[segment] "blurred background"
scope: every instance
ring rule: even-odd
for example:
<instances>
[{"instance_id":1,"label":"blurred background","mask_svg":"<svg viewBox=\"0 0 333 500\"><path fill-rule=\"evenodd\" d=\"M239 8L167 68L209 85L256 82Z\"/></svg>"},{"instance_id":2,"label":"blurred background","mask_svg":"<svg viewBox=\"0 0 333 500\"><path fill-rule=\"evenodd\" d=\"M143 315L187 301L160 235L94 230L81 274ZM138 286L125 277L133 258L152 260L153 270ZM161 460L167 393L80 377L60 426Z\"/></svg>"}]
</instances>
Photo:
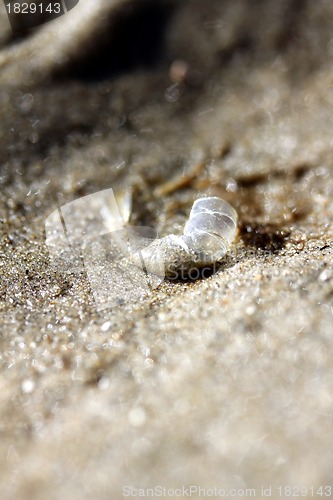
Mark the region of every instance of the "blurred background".
<instances>
[{"instance_id":1,"label":"blurred background","mask_svg":"<svg viewBox=\"0 0 333 500\"><path fill-rule=\"evenodd\" d=\"M333 379L330 360L333 344L332 212L333 3L328 0L82 0L67 13L33 29L21 18L21 28L12 33L4 2L0 4L0 361L0 480L1 498L47 499L123 498L125 485L143 488L199 485L203 488L237 489L239 497L249 487L261 498L261 487L271 488L271 498L289 496L284 486L303 486L303 498L313 498L332 483L332 445ZM116 190L132 189L132 224L153 226L162 235L181 232L193 201L200 195L220 196L232 204L239 214L239 234L229 254L210 277L193 281L165 282L139 302L122 304L113 310L97 311L87 274L50 266L44 231L45 220L55 209L80 197L111 187Z\"/></svg>"}]
</instances>

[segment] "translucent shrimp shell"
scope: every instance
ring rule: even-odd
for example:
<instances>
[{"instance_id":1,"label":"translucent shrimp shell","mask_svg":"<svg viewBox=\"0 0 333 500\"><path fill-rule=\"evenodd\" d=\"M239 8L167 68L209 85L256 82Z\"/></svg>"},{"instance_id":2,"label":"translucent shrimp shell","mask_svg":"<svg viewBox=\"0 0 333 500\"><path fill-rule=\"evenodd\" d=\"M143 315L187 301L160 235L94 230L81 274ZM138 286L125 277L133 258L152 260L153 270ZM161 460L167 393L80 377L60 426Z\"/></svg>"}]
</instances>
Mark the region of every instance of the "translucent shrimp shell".
<instances>
[{"instance_id":1,"label":"translucent shrimp shell","mask_svg":"<svg viewBox=\"0 0 333 500\"><path fill-rule=\"evenodd\" d=\"M189 218L184 228L183 235L177 236L172 234L160 239L155 240L147 247L141 251L140 259L134 255L134 262L144 262L147 272L167 276L175 275L180 269L187 271L194 267L200 267L211 265L222 258L226 253L235 236L237 228L237 213L227 202L217 197L205 197L195 201L192 207Z\"/></svg>"}]
</instances>

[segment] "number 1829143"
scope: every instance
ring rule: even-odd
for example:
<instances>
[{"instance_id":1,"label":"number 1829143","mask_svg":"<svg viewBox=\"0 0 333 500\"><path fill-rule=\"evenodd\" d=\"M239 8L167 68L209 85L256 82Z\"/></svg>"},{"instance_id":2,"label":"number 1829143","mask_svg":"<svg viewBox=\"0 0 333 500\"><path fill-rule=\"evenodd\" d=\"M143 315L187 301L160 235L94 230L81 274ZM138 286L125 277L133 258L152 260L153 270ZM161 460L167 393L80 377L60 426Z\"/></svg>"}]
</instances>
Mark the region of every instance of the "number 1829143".
<instances>
[{"instance_id":1,"label":"number 1829143","mask_svg":"<svg viewBox=\"0 0 333 500\"><path fill-rule=\"evenodd\" d=\"M61 4L60 2L56 3L25 3L13 2L6 4L7 10L9 14L35 14L39 13L60 14L62 10Z\"/></svg>"}]
</instances>

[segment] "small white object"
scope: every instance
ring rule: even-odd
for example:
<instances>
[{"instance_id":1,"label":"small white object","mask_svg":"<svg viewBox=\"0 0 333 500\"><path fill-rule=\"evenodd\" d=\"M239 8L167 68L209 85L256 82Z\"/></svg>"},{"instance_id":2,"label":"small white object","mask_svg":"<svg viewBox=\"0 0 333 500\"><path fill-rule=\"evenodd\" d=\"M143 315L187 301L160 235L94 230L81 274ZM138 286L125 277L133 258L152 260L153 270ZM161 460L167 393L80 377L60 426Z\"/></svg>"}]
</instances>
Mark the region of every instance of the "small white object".
<instances>
[{"instance_id":1,"label":"small white object","mask_svg":"<svg viewBox=\"0 0 333 500\"><path fill-rule=\"evenodd\" d=\"M136 407L131 409L128 415L128 419L130 424L134 427L142 427L144 424L146 420L146 414L143 408L141 407Z\"/></svg>"},{"instance_id":2,"label":"small white object","mask_svg":"<svg viewBox=\"0 0 333 500\"><path fill-rule=\"evenodd\" d=\"M112 326L112 322L110 321L106 321L101 327L102 332L106 332L110 330Z\"/></svg>"},{"instance_id":3,"label":"small white object","mask_svg":"<svg viewBox=\"0 0 333 500\"><path fill-rule=\"evenodd\" d=\"M237 229L237 213L227 202L217 197L205 197L195 201L192 207L189 218L183 230L183 235L179 236L171 234L163 238L154 240L151 244L139 252L133 255L133 262L138 265L144 264L148 273L152 273L162 276L176 276L180 270L188 271L195 267L200 268L211 265L220 260L226 253L235 236Z\"/></svg>"},{"instance_id":4,"label":"small white object","mask_svg":"<svg viewBox=\"0 0 333 500\"><path fill-rule=\"evenodd\" d=\"M35 387L35 382L31 379L26 379L22 382L21 386L22 392L28 394L32 393L34 391Z\"/></svg>"}]
</instances>

